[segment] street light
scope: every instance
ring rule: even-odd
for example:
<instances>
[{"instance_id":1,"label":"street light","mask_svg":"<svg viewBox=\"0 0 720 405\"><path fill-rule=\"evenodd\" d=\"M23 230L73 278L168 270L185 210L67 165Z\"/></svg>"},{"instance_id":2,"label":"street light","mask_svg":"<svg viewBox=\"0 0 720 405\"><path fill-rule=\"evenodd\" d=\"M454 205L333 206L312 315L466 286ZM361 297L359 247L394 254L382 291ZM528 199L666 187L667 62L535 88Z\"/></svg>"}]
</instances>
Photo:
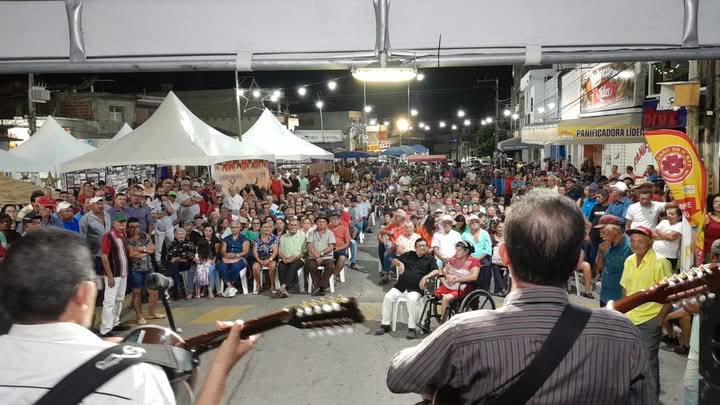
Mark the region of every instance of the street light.
<instances>
[{"instance_id":1,"label":"street light","mask_svg":"<svg viewBox=\"0 0 720 405\"><path fill-rule=\"evenodd\" d=\"M471 125L471 121L469 119L465 119L463 123L465 125L463 126L469 127Z\"/></svg>"},{"instance_id":2,"label":"street light","mask_svg":"<svg viewBox=\"0 0 720 405\"><path fill-rule=\"evenodd\" d=\"M457 128L457 125L453 124L451 127L452 130L457 130L458 126Z\"/></svg>"},{"instance_id":3,"label":"street light","mask_svg":"<svg viewBox=\"0 0 720 405\"><path fill-rule=\"evenodd\" d=\"M419 113L417 109L413 108L412 110L411 108L410 115L413 117L417 116Z\"/></svg>"},{"instance_id":4,"label":"street light","mask_svg":"<svg viewBox=\"0 0 720 405\"><path fill-rule=\"evenodd\" d=\"M410 124L408 120L404 118L401 118L396 121L396 128L402 132L404 132L408 130L410 126Z\"/></svg>"},{"instance_id":5,"label":"street light","mask_svg":"<svg viewBox=\"0 0 720 405\"><path fill-rule=\"evenodd\" d=\"M261 94L260 90L256 90L258 89L254 90L253 89L252 94L253 98L257 99L259 98Z\"/></svg>"},{"instance_id":6,"label":"street light","mask_svg":"<svg viewBox=\"0 0 720 405\"><path fill-rule=\"evenodd\" d=\"M425 123L423 122L421 122L417 125L421 128L424 128L425 127Z\"/></svg>"},{"instance_id":7,"label":"street light","mask_svg":"<svg viewBox=\"0 0 720 405\"><path fill-rule=\"evenodd\" d=\"M337 83L333 80L328 82L328 88L332 91L336 90L337 87Z\"/></svg>"},{"instance_id":8,"label":"street light","mask_svg":"<svg viewBox=\"0 0 720 405\"><path fill-rule=\"evenodd\" d=\"M377 124L377 119L373 118L371 120L370 118L369 124L374 126L375 125Z\"/></svg>"},{"instance_id":9,"label":"street light","mask_svg":"<svg viewBox=\"0 0 720 405\"><path fill-rule=\"evenodd\" d=\"M460 109L459 111L458 109L457 115L460 119L461 118L465 117L465 113L466 114L464 110Z\"/></svg>"},{"instance_id":10,"label":"street light","mask_svg":"<svg viewBox=\"0 0 720 405\"><path fill-rule=\"evenodd\" d=\"M440 121L439 124L439 128L445 128L446 126L446 125L445 121Z\"/></svg>"},{"instance_id":11,"label":"street light","mask_svg":"<svg viewBox=\"0 0 720 405\"><path fill-rule=\"evenodd\" d=\"M481 125L484 126L487 124L486 120L484 119L482 120L481 121Z\"/></svg>"},{"instance_id":12,"label":"street light","mask_svg":"<svg viewBox=\"0 0 720 405\"><path fill-rule=\"evenodd\" d=\"M503 112L503 114L505 117L509 117L511 115L511 111L509 109L505 109Z\"/></svg>"},{"instance_id":13,"label":"street light","mask_svg":"<svg viewBox=\"0 0 720 405\"><path fill-rule=\"evenodd\" d=\"M299 87L297 91L299 96L302 97L304 97L307 93L307 89L304 87Z\"/></svg>"},{"instance_id":14,"label":"street light","mask_svg":"<svg viewBox=\"0 0 720 405\"><path fill-rule=\"evenodd\" d=\"M416 77L416 80L419 81L423 81L425 77L426 76L422 73L418 73Z\"/></svg>"},{"instance_id":15,"label":"street light","mask_svg":"<svg viewBox=\"0 0 720 405\"><path fill-rule=\"evenodd\" d=\"M519 118L519 114L517 113L513 113L511 117L514 120L518 120Z\"/></svg>"},{"instance_id":16,"label":"street light","mask_svg":"<svg viewBox=\"0 0 720 405\"><path fill-rule=\"evenodd\" d=\"M364 108L364 110L366 113L370 113L373 109L373 107L369 105L365 105Z\"/></svg>"},{"instance_id":17,"label":"street light","mask_svg":"<svg viewBox=\"0 0 720 405\"><path fill-rule=\"evenodd\" d=\"M493 122L493 118L492 117L488 117L484 120L489 124Z\"/></svg>"},{"instance_id":18,"label":"street light","mask_svg":"<svg viewBox=\"0 0 720 405\"><path fill-rule=\"evenodd\" d=\"M388 126L390 125L390 122L386 120L386 121L383 122L383 125L387 127Z\"/></svg>"},{"instance_id":19,"label":"street light","mask_svg":"<svg viewBox=\"0 0 720 405\"><path fill-rule=\"evenodd\" d=\"M324 102L322 100L318 100L315 104L317 108L318 108L320 113L321 129L322 142L325 143L324 132L324 126L322 110L324 106Z\"/></svg>"}]
</instances>

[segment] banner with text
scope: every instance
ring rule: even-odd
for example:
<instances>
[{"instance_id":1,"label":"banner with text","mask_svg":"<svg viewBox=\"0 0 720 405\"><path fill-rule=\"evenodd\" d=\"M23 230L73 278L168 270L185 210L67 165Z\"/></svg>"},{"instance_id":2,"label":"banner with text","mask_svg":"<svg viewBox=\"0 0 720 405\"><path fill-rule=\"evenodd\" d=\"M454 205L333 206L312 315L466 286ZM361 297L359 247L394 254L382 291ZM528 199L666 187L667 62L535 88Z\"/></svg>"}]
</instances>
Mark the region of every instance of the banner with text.
<instances>
[{"instance_id":1,"label":"banner with text","mask_svg":"<svg viewBox=\"0 0 720 405\"><path fill-rule=\"evenodd\" d=\"M261 188L269 188L271 182L268 162L264 160L233 160L214 165L213 169L213 178L217 184L222 185L224 192L228 190L230 186L234 186L239 189L243 188L248 184L255 184Z\"/></svg>"},{"instance_id":2,"label":"banner with text","mask_svg":"<svg viewBox=\"0 0 720 405\"><path fill-rule=\"evenodd\" d=\"M698 155L696 148L684 132L672 130L651 130L645 132L645 137L649 146L653 153L659 170L672 194L674 200L679 204L684 216L693 228L697 229L697 234L695 250L695 261L696 265L702 264L704 258L703 245L704 236L702 230L704 223L707 187L707 182L706 170ZM681 252L684 256L687 252Z\"/></svg>"},{"instance_id":3,"label":"banner with text","mask_svg":"<svg viewBox=\"0 0 720 405\"><path fill-rule=\"evenodd\" d=\"M638 113L628 113L624 114L608 115L560 121L558 133L558 143L610 144L621 143L640 143L644 142L642 124L642 114Z\"/></svg>"}]
</instances>

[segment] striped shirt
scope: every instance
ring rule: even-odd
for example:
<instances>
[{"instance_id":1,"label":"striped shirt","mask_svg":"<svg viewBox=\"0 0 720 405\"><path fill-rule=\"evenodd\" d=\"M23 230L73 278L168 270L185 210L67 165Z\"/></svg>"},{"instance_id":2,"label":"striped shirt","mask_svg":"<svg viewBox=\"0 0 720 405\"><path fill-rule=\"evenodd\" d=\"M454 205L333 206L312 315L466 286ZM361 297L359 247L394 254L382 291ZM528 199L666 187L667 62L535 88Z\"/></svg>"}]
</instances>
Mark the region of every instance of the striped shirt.
<instances>
[{"instance_id":1,"label":"striped shirt","mask_svg":"<svg viewBox=\"0 0 720 405\"><path fill-rule=\"evenodd\" d=\"M482 310L456 315L416 346L402 350L390 362L386 384L392 392L430 394L441 387L450 387L459 391L464 403L476 403L495 390L495 394L503 393L499 386L509 387L539 351L568 302L567 293L559 287L516 288L506 297L504 307L497 310ZM581 404L585 405L630 404L657 404L653 378L650 378L646 350L641 343L638 331L624 315L605 309L596 309L575 344L548 379L527 404Z\"/></svg>"}]
</instances>

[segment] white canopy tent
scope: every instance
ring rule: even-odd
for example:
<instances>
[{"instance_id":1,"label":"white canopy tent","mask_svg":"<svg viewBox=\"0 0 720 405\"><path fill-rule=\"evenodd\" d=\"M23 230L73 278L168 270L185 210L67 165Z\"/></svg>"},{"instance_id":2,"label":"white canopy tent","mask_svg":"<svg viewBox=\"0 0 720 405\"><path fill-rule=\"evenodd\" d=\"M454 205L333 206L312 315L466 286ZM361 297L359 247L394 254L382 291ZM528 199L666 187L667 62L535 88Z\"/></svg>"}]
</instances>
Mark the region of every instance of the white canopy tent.
<instances>
[{"instance_id":1,"label":"white canopy tent","mask_svg":"<svg viewBox=\"0 0 720 405\"><path fill-rule=\"evenodd\" d=\"M40 165L35 162L9 152L4 150L0 150L0 171L5 172L35 172Z\"/></svg>"},{"instance_id":2,"label":"white canopy tent","mask_svg":"<svg viewBox=\"0 0 720 405\"><path fill-rule=\"evenodd\" d=\"M275 160L300 161L311 159L331 160L334 159L334 154L319 147L296 136L283 126L269 110L265 110L251 128L246 131L242 136L242 143L252 145L264 150L271 150Z\"/></svg>"},{"instance_id":3,"label":"white canopy tent","mask_svg":"<svg viewBox=\"0 0 720 405\"><path fill-rule=\"evenodd\" d=\"M96 150L66 163L61 166L61 172L69 172L104 167L148 164L153 165L172 165L205 166L231 160L257 159L266 160L272 159L272 155L250 145L244 144L219 132L205 123L196 116L180 101L174 93L170 92L152 116L136 129Z\"/></svg>"},{"instance_id":4,"label":"white canopy tent","mask_svg":"<svg viewBox=\"0 0 720 405\"><path fill-rule=\"evenodd\" d=\"M52 117L48 117L43 125L27 140L11 151L10 153L30 161L38 163L32 171L43 172L56 172L59 168L60 164L64 162L95 150L93 146L81 141L77 139L67 132Z\"/></svg>"},{"instance_id":5,"label":"white canopy tent","mask_svg":"<svg viewBox=\"0 0 720 405\"><path fill-rule=\"evenodd\" d=\"M125 123L123 125L113 137L111 140L112 141L118 140L122 138L128 134L133 130L130 126L129 124Z\"/></svg>"}]
</instances>

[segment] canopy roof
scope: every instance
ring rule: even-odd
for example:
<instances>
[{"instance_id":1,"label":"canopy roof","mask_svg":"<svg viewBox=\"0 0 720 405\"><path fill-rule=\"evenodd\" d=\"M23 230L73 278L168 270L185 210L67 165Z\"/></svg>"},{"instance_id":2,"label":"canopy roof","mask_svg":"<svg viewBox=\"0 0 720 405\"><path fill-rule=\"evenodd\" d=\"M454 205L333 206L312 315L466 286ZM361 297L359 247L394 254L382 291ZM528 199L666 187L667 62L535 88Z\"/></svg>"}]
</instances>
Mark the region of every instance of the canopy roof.
<instances>
[{"instance_id":1,"label":"canopy roof","mask_svg":"<svg viewBox=\"0 0 720 405\"><path fill-rule=\"evenodd\" d=\"M447 159L445 155L412 155L414 156L409 156L407 159L408 162L437 162L446 161Z\"/></svg>"},{"instance_id":2,"label":"canopy roof","mask_svg":"<svg viewBox=\"0 0 720 405\"><path fill-rule=\"evenodd\" d=\"M417 154L425 154L429 153L429 149L426 147L422 145L418 144L414 145L412 145L412 146Z\"/></svg>"},{"instance_id":3,"label":"canopy roof","mask_svg":"<svg viewBox=\"0 0 720 405\"><path fill-rule=\"evenodd\" d=\"M4 150L0 150L0 171L5 172L35 172L40 165L38 163L29 160L17 155Z\"/></svg>"},{"instance_id":4,"label":"canopy roof","mask_svg":"<svg viewBox=\"0 0 720 405\"><path fill-rule=\"evenodd\" d=\"M311 143L300 138L285 128L269 110L265 110L251 128L246 131L242 136L242 143L252 145L264 150L271 150L275 160L301 161L311 159L315 159L330 160L335 158L333 154Z\"/></svg>"},{"instance_id":5,"label":"canopy roof","mask_svg":"<svg viewBox=\"0 0 720 405\"><path fill-rule=\"evenodd\" d=\"M344 151L342 152L338 152L333 155L337 159L351 159L353 158L364 159L368 158L372 155L366 152L356 151ZM371 156L375 156L374 154Z\"/></svg>"},{"instance_id":6,"label":"canopy roof","mask_svg":"<svg viewBox=\"0 0 720 405\"><path fill-rule=\"evenodd\" d=\"M401 145L403 146L392 147L382 152L382 155L387 156L401 157L403 155L410 156L416 154L416 150L413 146L405 145Z\"/></svg>"},{"instance_id":7,"label":"canopy roof","mask_svg":"<svg viewBox=\"0 0 720 405\"><path fill-rule=\"evenodd\" d=\"M514 137L502 141L498 143L498 149L503 152L520 151L528 148L530 145L523 143L521 137Z\"/></svg>"},{"instance_id":8,"label":"canopy roof","mask_svg":"<svg viewBox=\"0 0 720 405\"><path fill-rule=\"evenodd\" d=\"M61 165L61 171L66 172L97 168L140 164L204 166L231 160L256 159L269 160L272 156L251 145L244 144L219 132L199 119L180 101L174 93L170 92L152 116L136 129L118 139L117 136L110 142L97 150Z\"/></svg>"},{"instance_id":9,"label":"canopy roof","mask_svg":"<svg viewBox=\"0 0 720 405\"><path fill-rule=\"evenodd\" d=\"M95 150L94 147L77 139L63 129L52 117L48 117L42 127L28 139L10 152L17 156L36 163L33 171L42 172L57 171L61 163Z\"/></svg>"},{"instance_id":10,"label":"canopy roof","mask_svg":"<svg viewBox=\"0 0 720 405\"><path fill-rule=\"evenodd\" d=\"M113 137L112 140L117 140L122 138L128 134L133 130L130 126L129 124L125 123L123 125Z\"/></svg>"}]
</instances>

